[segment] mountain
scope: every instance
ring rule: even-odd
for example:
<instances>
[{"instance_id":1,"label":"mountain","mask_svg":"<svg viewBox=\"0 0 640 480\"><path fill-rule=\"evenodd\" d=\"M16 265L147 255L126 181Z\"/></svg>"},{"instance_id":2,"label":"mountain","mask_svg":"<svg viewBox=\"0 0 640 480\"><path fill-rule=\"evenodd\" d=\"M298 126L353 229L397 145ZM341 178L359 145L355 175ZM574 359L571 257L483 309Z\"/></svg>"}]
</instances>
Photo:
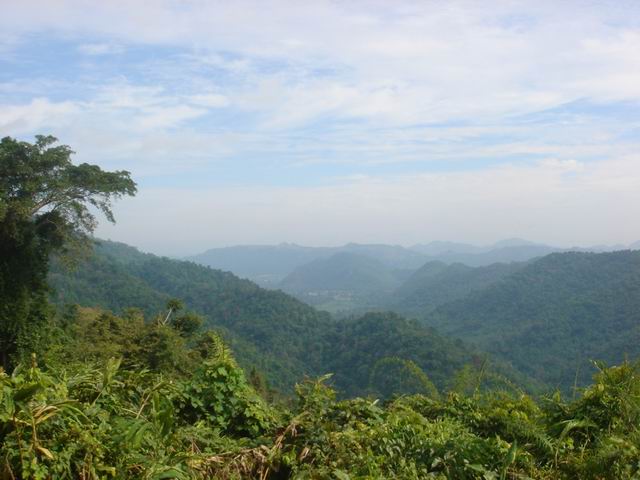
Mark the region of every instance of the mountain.
<instances>
[{"instance_id":1,"label":"mountain","mask_svg":"<svg viewBox=\"0 0 640 480\"><path fill-rule=\"evenodd\" d=\"M182 298L187 308L205 317L205 327L219 330L228 339L245 367L254 366L265 373L272 385L286 391L306 375L317 376L332 370L338 372L334 383L342 391L364 393L370 372L378 360L388 357L410 359L427 372L437 386L442 387L455 372L482 354L457 341L445 338L428 328L393 314L374 314L348 320L345 325L280 291L267 290L231 274L192 263L144 254L127 245L110 242L99 242L90 257L71 272L54 259L49 280L53 289L52 298L57 305L72 303L121 312L129 307L139 307L150 317L164 311L167 299ZM387 333L394 340L383 347L375 347L390 324L394 328ZM503 370L514 378L519 375L508 368Z\"/></svg>"},{"instance_id":2,"label":"mountain","mask_svg":"<svg viewBox=\"0 0 640 480\"><path fill-rule=\"evenodd\" d=\"M635 243L630 244L628 248L631 250L640 250L640 241L633 242Z\"/></svg>"},{"instance_id":3,"label":"mountain","mask_svg":"<svg viewBox=\"0 0 640 480\"><path fill-rule=\"evenodd\" d=\"M337 252L347 252L369 257L378 261L389 267L397 269L415 269L419 267L424 263L426 259L425 255L419 253L398 245L368 244L361 244L351 243L337 248Z\"/></svg>"},{"instance_id":4,"label":"mountain","mask_svg":"<svg viewBox=\"0 0 640 480\"><path fill-rule=\"evenodd\" d=\"M256 280L261 280L267 284L278 282L296 268L319 258L329 257L333 252L333 248L313 247L306 247L293 244L284 243L276 246L263 245L247 246L239 246L211 249L197 255L187 257L186 260L217 269L232 272L236 275Z\"/></svg>"},{"instance_id":5,"label":"mountain","mask_svg":"<svg viewBox=\"0 0 640 480\"><path fill-rule=\"evenodd\" d=\"M431 329L426 328L416 321L410 321L394 313L386 312L372 312L359 317L341 322L327 335L327 344L331 346L326 350L323 362L326 370L334 373L334 380L344 393L349 396L375 389L375 373L387 362L400 360L413 362L420 367L431 381L440 389L445 385L450 385L454 375L464 365L482 365L484 354L469 349L462 341L453 341ZM539 389L540 385L503 363L492 361L490 371L503 379L508 379L528 388Z\"/></svg>"},{"instance_id":6,"label":"mountain","mask_svg":"<svg viewBox=\"0 0 640 480\"><path fill-rule=\"evenodd\" d=\"M534 261L487 287L473 292L461 299L442 305L426 317L426 323L442 332L468 341L509 361L518 369L548 384L562 386L572 385L577 376L579 383L586 383L593 371L588 360L595 359L615 363L622 361L626 354L635 359L640 353L640 251L621 251L610 253L555 253Z\"/></svg>"},{"instance_id":7,"label":"mountain","mask_svg":"<svg viewBox=\"0 0 640 480\"><path fill-rule=\"evenodd\" d=\"M280 288L307 303L332 312L345 311L351 311L369 308L376 308L383 304L383 299L387 297L412 271L394 269L373 258L360 254L345 252L341 252L325 259L319 259L297 268L291 273L279 284Z\"/></svg>"},{"instance_id":8,"label":"mountain","mask_svg":"<svg viewBox=\"0 0 640 480\"><path fill-rule=\"evenodd\" d=\"M297 268L279 284L286 291L298 292L317 291L352 291L359 292L386 291L391 292L399 283L398 277L393 275L392 270L377 260L358 254L343 252L334 255L326 259L319 259Z\"/></svg>"},{"instance_id":9,"label":"mountain","mask_svg":"<svg viewBox=\"0 0 640 480\"><path fill-rule=\"evenodd\" d=\"M444 253L434 258L445 263L461 263L472 267L487 266L496 263L525 262L537 257L541 257L561 250L553 247L533 245L521 245L517 246L506 246L479 253Z\"/></svg>"},{"instance_id":10,"label":"mountain","mask_svg":"<svg viewBox=\"0 0 640 480\"><path fill-rule=\"evenodd\" d=\"M293 244L284 243L276 246L238 246L206 250L206 252L185 258L186 260L214 268L231 272L239 276L251 279L265 286L274 287L285 277L299 267L319 259L324 259L339 253L351 253L365 256L378 261L388 266L401 269L408 268L418 268L427 258L419 253L400 246L356 244L352 243L339 247L306 247Z\"/></svg>"},{"instance_id":11,"label":"mountain","mask_svg":"<svg viewBox=\"0 0 640 480\"><path fill-rule=\"evenodd\" d=\"M472 267L485 266L497 263L524 262L556 252L593 252L600 253L626 249L627 247L620 245L599 245L588 247L573 247L567 248L550 246L516 238L512 238L499 241L491 245L482 247L450 242L434 242L424 245L417 245L410 248L413 250L431 256L431 260L439 261L447 263L461 263Z\"/></svg>"},{"instance_id":12,"label":"mountain","mask_svg":"<svg viewBox=\"0 0 640 480\"><path fill-rule=\"evenodd\" d=\"M483 247L461 243L437 241L409 248L393 245L351 243L338 247L307 247L285 243L274 246L242 246L214 249L189 258L192 262L228 271L253 281L266 288L281 289L310 305L340 315L390 308L413 315L420 315L435 307L488 284L501 271L511 271L509 267L493 267L483 271L472 271L462 267L487 267L497 264L522 263L556 252L565 250L516 238L511 238ZM459 264L450 269L445 277L426 284L420 294L419 277L433 267L433 262L448 265ZM398 288L413 272L421 268L426 268L404 288ZM574 251L603 251L608 247L579 248ZM413 288L419 288L415 294L410 294ZM390 294L397 288L397 294Z\"/></svg>"},{"instance_id":13,"label":"mountain","mask_svg":"<svg viewBox=\"0 0 640 480\"><path fill-rule=\"evenodd\" d=\"M535 246L539 247L548 245L541 244L523 239L519 238L509 238L498 241L485 250L488 251L511 247L530 247Z\"/></svg>"},{"instance_id":14,"label":"mountain","mask_svg":"<svg viewBox=\"0 0 640 480\"><path fill-rule=\"evenodd\" d=\"M517 247L546 246L544 245L518 238L512 238L499 241L491 245L485 246L480 246L463 243L446 241L433 241L427 244L417 244L409 248L412 250L430 256L436 257L445 254L481 254L509 247Z\"/></svg>"},{"instance_id":15,"label":"mountain","mask_svg":"<svg viewBox=\"0 0 640 480\"><path fill-rule=\"evenodd\" d=\"M390 301L385 305L388 309L421 317L425 315L437 307L452 301L463 298L474 291L480 290L508 276L524 267L525 263L497 263L482 267L470 267L460 263L448 264L436 261L437 262L429 262L410 276L392 295Z\"/></svg>"},{"instance_id":16,"label":"mountain","mask_svg":"<svg viewBox=\"0 0 640 480\"><path fill-rule=\"evenodd\" d=\"M469 244L445 241L433 241L427 244L417 244L410 247L410 249L419 253L430 256L436 256L447 253L463 253L467 254L472 253L479 253L485 250L484 248Z\"/></svg>"},{"instance_id":17,"label":"mountain","mask_svg":"<svg viewBox=\"0 0 640 480\"><path fill-rule=\"evenodd\" d=\"M484 266L499 262L520 262L561 250L563 249L537 244L519 239L508 239L487 247L480 247L456 242L433 242L408 248L396 245L350 243L339 247L309 247L286 243L275 245L238 246L212 249L197 255L187 257L186 260L225 271L229 271L241 277L250 279L268 288L276 288L283 279L297 268L317 260L326 259L338 253L350 253L368 257L393 269L402 270L416 270L429 261L440 261L446 263L461 263L471 266Z\"/></svg>"}]
</instances>

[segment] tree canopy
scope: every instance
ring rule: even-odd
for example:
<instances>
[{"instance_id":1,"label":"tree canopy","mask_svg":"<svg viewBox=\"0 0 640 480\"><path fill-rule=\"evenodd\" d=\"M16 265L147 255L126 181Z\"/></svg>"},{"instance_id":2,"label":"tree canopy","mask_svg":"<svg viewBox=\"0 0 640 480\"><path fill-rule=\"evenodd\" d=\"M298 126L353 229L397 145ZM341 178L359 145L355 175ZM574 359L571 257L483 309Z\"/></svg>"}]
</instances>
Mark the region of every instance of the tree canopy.
<instances>
[{"instance_id":1,"label":"tree canopy","mask_svg":"<svg viewBox=\"0 0 640 480\"><path fill-rule=\"evenodd\" d=\"M10 367L12 357L22 351L28 351L43 337L41 328L46 318L46 277L50 255L53 251L68 250L70 246L84 245L97 225L95 210L102 213L108 221L115 222L110 202L125 195L135 195L137 186L126 171L107 172L97 166L85 163L75 166L71 161L72 151L67 145L57 145L57 139L51 136L38 136L33 144L7 137L0 141L0 358L3 368ZM29 325L28 335L25 329Z\"/></svg>"}]
</instances>

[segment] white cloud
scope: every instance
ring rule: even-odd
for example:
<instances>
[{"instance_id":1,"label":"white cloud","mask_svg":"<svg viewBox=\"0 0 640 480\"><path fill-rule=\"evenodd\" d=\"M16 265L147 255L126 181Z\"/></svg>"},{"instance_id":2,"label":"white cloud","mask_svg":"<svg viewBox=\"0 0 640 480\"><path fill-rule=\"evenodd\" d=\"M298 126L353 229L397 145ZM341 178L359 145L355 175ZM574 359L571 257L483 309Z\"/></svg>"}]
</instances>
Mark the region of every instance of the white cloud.
<instances>
[{"instance_id":1,"label":"white cloud","mask_svg":"<svg viewBox=\"0 0 640 480\"><path fill-rule=\"evenodd\" d=\"M374 2L274 2L269 5L252 1L219 3L199 2L102 2L89 8L82 1L38 2L38 9L28 0L6 8L0 23L5 31L15 34L48 28L78 35L97 34L117 42L183 46L203 50L201 61L246 74L249 64L265 60L280 62L286 66L284 85L313 92L313 85L298 74L324 68L334 70L334 89L356 89L361 100L340 105L346 115L381 118L434 121L473 116L513 114L546 108L580 98L640 100L640 58L635 54L640 48L640 30L631 20L640 13L639 3L626 2L625 9L612 9L607 2L586 4L579 2L494 2L489 6L472 2L435 3L406 1L390 4ZM283 112L303 110L295 116L312 118L318 107L314 102L307 109L296 94L284 97ZM115 43L94 43L80 48L96 52L108 51ZM220 52L233 52L235 59L224 58ZM316 85L316 94L328 93ZM385 90L380 84L394 86Z\"/></svg>"},{"instance_id":2,"label":"white cloud","mask_svg":"<svg viewBox=\"0 0 640 480\"><path fill-rule=\"evenodd\" d=\"M150 131L175 127L185 122L185 121L199 117L205 114L206 110L198 108L194 108L186 105L174 105L176 106L155 107L148 109L141 115L137 118L134 124L139 129L145 131Z\"/></svg>"},{"instance_id":3,"label":"white cloud","mask_svg":"<svg viewBox=\"0 0 640 480\"><path fill-rule=\"evenodd\" d=\"M120 45L109 43L88 43L77 46L78 50L85 55L94 56L109 55L122 53L125 49Z\"/></svg>"},{"instance_id":4,"label":"white cloud","mask_svg":"<svg viewBox=\"0 0 640 480\"><path fill-rule=\"evenodd\" d=\"M3 134L20 135L35 132L41 134L43 130L55 128L63 128L69 124L73 117L79 113L81 108L78 103L69 101L59 102L52 102L46 98L35 98L28 103L20 105L5 105L0 108L0 131Z\"/></svg>"},{"instance_id":5,"label":"white cloud","mask_svg":"<svg viewBox=\"0 0 640 480\"><path fill-rule=\"evenodd\" d=\"M202 107L213 108L220 108L224 107L229 106L230 102L226 96L220 94L214 93L202 93L204 94L190 95L186 98L188 102Z\"/></svg>"},{"instance_id":6,"label":"white cloud","mask_svg":"<svg viewBox=\"0 0 640 480\"><path fill-rule=\"evenodd\" d=\"M99 88L99 92L95 98L94 102L108 107L114 109L140 109L157 106L166 102L164 91L164 87L159 85L147 86L133 85L124 81L105 85Z\"/></svg>"}]
</instances>

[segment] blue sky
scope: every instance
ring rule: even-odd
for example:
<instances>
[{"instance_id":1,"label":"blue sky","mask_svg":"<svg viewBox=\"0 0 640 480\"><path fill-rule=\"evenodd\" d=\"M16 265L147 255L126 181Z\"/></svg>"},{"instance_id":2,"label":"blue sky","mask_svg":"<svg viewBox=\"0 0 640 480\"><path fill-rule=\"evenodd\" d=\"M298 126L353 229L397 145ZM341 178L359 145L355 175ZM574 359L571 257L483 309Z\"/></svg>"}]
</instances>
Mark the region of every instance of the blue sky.
<instances>
[{"instance_id":1,"label":"blue sky","mask_svg":"<svg viewBox=\"0 0 640 480\"><path fill-rule=\"evenodd\" d=\"M315 1L222 2L206 1L106 2L26 0L5 5L0 20L0 134L31 140L36 133L53 134L77 152L75 159L131 172L141 188L138 197L117 204L117 226L103 224L96 233L159 253L180 255L229 244L295 242L313 245L333 245L348 242L410 244L442 239L484 243L515 236L561 245L629 243L640 238L640 3L632 1L565 2Z\"/></svg>"}]
</instances>

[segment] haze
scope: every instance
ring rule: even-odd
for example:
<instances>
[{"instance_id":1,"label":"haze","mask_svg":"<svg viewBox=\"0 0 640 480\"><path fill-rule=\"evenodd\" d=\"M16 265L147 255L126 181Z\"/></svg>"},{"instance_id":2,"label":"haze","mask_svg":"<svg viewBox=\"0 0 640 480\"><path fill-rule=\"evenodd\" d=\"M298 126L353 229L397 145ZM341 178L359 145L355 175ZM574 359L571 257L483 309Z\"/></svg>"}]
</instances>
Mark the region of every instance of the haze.
<instances>
[{"instance_id":1,"label":"haze","mask_svg":"<svg viewBox=\"0 0 640 480\"><path fill-rule=\"evenodd\" d=\"M520 237L556 245L627 244L640 239L640 3L631 1L571 2L362 2L125 2L67 1L4 2L0 19L0 135L32 141L35 134L53 134L77 152L75 160L131 171L139 186L139 196L116 205L117 226L102 224L97 234L162 254L183 255L223 245L292 242L309 245L336 245L348 242L410 244L445 239L487 244L502 238Z\"/></svg>"}]
</instances>

